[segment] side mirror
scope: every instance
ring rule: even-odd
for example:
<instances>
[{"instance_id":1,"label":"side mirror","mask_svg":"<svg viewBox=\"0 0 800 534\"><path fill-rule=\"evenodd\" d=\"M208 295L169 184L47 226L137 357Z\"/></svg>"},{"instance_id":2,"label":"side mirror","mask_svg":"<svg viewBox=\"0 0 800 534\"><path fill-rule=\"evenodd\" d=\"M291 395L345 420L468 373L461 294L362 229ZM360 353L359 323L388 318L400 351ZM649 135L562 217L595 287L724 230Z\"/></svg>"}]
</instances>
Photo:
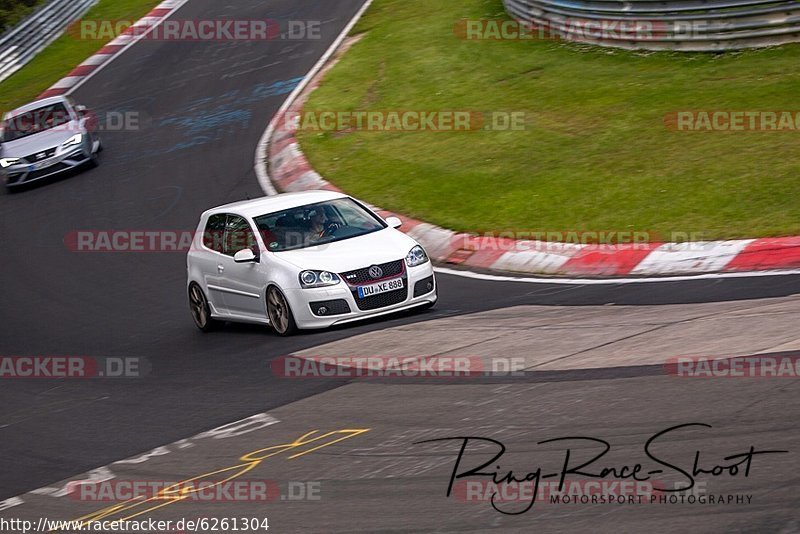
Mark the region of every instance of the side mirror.
<instances>
[{"instance_id":1,"label":"side mirror","mask_svg":"<svg viewBox=\"0 0 800 534\"><path fill-rule=\"evenodd\" d=\"M386 218L386 222L391 228L398 229L402 226L402 221L397 217L391 216L393 217L390 217Z\"/></svg>"},{"instance_id":2,"label":"side mirror","mask_svg":"<svg viewBox=\"0 0 800 534\"><path fill-rule=\"evenodd\" d=\"M255 263L259 260L251 249L244 249L239 251L235 254L234 259L235 263Z\"/></svg>"}]
</instances>

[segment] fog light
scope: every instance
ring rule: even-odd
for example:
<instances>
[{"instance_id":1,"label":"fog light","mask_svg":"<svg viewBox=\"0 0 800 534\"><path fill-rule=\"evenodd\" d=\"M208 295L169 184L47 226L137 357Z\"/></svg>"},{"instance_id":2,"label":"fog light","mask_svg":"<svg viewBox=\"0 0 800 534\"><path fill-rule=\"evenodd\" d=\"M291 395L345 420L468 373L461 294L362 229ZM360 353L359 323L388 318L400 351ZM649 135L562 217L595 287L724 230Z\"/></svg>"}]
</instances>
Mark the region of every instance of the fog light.
<instances>
[{"instance_id":1,"label":"fog light","mask_svg":"<svg viewBox=\"0 0 800 534\"><path fill-rule=\"evenodd\" d=\"M427 284L427 288L428 292L432 291L433 289L433 282L431 281L430 280Z\"/></svg>"},{"instance_id":2,"label":"fog light","mask_svg":"<svg viewBox=\"0 0 800 534\"><path fill-rule=\"evenodd\" d=\"M320 306L317 311L318 313L318 315L323 315L327 314L328 310L328 308L324 306Z\"/></svg>"}]
</instances>

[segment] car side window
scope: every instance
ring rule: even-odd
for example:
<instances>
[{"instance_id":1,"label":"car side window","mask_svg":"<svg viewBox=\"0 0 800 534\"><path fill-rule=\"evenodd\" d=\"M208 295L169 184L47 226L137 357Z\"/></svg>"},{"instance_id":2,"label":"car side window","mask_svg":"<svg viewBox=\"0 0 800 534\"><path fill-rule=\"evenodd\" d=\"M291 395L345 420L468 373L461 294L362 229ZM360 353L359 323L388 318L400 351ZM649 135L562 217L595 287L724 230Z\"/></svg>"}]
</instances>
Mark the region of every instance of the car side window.
<instances>
[{"instance_id":1,"label":"car side window","mask_svg":"<svg viewBox=\"0 0 800 534\"><path fill-rule=\"evenodd\" d=\"M225 214L217 214L209 217L203 236L203 242L204 246L217 252L224 253L224 236L227 217Z\"/></svg>"},{"instance_id":2,"label":"car side window","mask_svg":"<svg viewBox=\"0 0 800 534\"><path fill-rule=\"evenodd\" d=\"M225 228L223 253L229 256L233 256L238 252L245 249L251 249L256 255L260 254L255 236L248 222L243 217L232 215L228 215Z\"/></svg>"}]
</instances>

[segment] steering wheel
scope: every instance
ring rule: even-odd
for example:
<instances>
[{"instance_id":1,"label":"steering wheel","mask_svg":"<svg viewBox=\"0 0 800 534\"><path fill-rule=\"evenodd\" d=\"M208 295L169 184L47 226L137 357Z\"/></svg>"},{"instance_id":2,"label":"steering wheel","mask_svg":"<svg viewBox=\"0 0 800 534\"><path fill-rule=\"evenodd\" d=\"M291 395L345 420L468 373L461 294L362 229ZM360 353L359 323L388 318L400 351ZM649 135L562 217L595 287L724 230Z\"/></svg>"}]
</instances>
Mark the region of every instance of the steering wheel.
<instances>
[{"instance_id":1,"label":"steering wheel","mask_svg":"<svg viewBox=\"0 0 800 534\"><path fill-rule=\"evenodd\" d=\"M330 221L325 224L324 228L319 237L325 237L332 236L337 230L341 228L341 225L336 222Z\"/></svg>"}]
</instances>

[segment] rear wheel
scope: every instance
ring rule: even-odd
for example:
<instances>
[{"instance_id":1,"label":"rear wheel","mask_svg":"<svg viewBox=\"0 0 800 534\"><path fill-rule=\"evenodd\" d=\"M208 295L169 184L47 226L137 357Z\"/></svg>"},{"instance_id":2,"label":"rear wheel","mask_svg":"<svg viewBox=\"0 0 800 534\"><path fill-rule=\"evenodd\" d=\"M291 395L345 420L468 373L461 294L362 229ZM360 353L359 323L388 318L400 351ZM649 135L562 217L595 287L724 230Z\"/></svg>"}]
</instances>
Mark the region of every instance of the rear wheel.
<instances>
[{"instance_id":1,"label":"rear wheel","mask_svg":"<svg viewBox=\"0 0 800 534\"><path fill-rule=\"evenodd\" d=\"M192 284L189 290L189 303L192 316L197 327L204 332L210 332L218 326L219 322L211 317L210 308L207 300L200 286L196 284Z\"/></svg>"},{"instance_id":2,"label":"rear wheel","mask_svg":"<svg viewBox=\"0 0 800 534\"><path fill-rule=\"evenodd\" d=\"M270 323L278 335L283 336L291 336L297 329L290 307L283 294L277 287L273 286L267 290L267 309Z\"/></svg>"}]
</instances>

